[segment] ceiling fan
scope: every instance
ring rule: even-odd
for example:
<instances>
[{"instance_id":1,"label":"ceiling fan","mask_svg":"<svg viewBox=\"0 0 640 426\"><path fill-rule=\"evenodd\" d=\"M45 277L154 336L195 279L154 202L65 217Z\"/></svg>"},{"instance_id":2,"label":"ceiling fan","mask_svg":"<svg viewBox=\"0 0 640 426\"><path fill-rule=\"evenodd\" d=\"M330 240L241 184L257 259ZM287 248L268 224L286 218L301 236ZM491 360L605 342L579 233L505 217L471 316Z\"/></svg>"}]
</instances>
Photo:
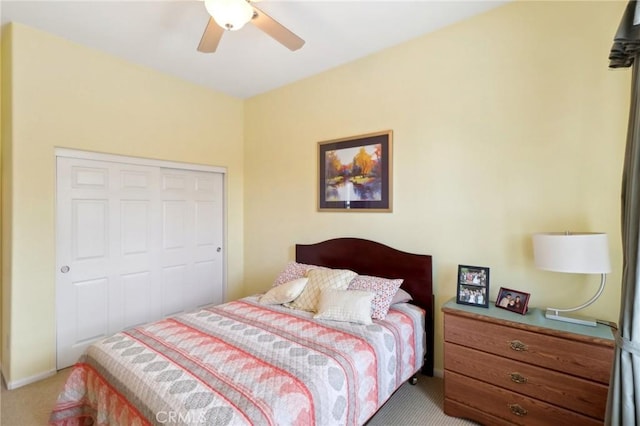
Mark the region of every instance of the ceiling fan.
<instances>
[{"instance_id":1,"label":"ceiling fan","mask_svg":"<svg viewBox=\"0 0 640 426\"><path fill-rule=\"evenodd\" d=\"M248 0L204 0L205 6L211 16L207 24L197 49L199 52L210 53L215 52L225 30L234 31L243 27L248 21L292 51L298 50L306 42L265 13Z\"/></svg>"}]
</instances>

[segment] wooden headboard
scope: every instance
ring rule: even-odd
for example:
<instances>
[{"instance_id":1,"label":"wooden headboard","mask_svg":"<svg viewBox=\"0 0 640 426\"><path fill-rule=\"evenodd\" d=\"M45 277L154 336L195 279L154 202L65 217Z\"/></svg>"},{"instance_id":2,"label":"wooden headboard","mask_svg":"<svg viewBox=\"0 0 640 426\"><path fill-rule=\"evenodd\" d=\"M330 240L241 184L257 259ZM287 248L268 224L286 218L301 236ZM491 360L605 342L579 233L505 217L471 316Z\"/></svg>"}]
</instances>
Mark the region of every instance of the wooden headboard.
<instances>
[{"instance_id":1,"label":"wooden headboard","mask_svg":"<svg viewBox=\"0 0 640 426\"><path fill-rule=\"evenodd\" d=\"M356 238L337 238L313 244L296 244L296 262L340 269L348 269L362 275L368 275L389 278L400 278L404 280L401 287L411 294L413 298L412 303L425 309L426 351L425 360L422 373L429 376L433 376L434 357L434 301L432 285L432 259L430 255L426 255L407 253L373 241Z\"/></svg>"}]
</instances>

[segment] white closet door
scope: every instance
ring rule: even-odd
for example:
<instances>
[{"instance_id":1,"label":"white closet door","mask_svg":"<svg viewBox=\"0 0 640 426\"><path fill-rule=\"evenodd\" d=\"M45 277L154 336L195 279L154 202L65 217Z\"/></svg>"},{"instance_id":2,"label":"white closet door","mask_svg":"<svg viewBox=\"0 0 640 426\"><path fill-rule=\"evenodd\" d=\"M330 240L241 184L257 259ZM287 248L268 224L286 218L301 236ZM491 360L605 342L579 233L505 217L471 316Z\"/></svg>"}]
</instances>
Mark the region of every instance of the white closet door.
<instances>
[{"instance_id":1,"label":"white closet door","mask_svg":"<svg viewBox=\"0 0 640 426\"><path fill-rule=\"evenodd\" d=\"M86 347L96 340L121 330L210 303L221 303L224 298L224 274L222 249L223 221L223 174L177 170L145 165L134 165L105 161L58 157L57 166L57 368L63 368L75 363Z\"/></svg>"},{"instance_id":2,"label":"white closet door","mask_svg":"<svg viewBox=\"0 0 640 426\"><path fill-rule=\"evenodd\" d=\"M94 341L124 328L147 322L157 316L158 299L153 291L154 282L158 282L158 236L152 231L159 225L159 215L153 209L158 203L158 168L88 160L72 159L59 157L57 161L57 239L58 243L57 302L57 327L58 369L73 364L85 348Z\"/></svg>"},{"instance_id":3,"label":"white closet door","mask_svg":"<svg viewBox=\"0 0 640 426\"><path fill-rule=\"evenodd\" d=\"M223 180L221 174L188 171L175 169L162 169L161 176L162 223L162 252L161 256L162 274L162 315L167 316L212 303L222 303L224 296L223 275L224 277L222 248L223 234Z\"/></svg>"},{"instance_id":4,"label":"white closet door","mask_svg":"<svg viewBox=\"0 0 640 426\"><path fill-rule=\"evenodd\" d=\"M194 181L194 213L195 233L194 254L193 258L195 275L190 295L189 305L198 307L210 304L219 304L225 302L224 259L222 248L224 235L223 231L224 217L224 186L223 175L218 173L192 173Z\"/></svg>"},{"instance_id":5,"label":"white closet door","mask_svg":"<svg viewBox=\"0 0 640 426\"><path fill-rule=\"evenodd\" d=\"M112 245L111 260L114 279L110 301L110 321L109 334L160 318L161 314L159 307L160 298L155 289L160 278L159 266L160 238L158 231L160 225L159 198L158 194L159 184L159 169L155 167L115 164L117 176L112 197L116 199L115 222L111 233Z\"/></svg>"}]
</instances>

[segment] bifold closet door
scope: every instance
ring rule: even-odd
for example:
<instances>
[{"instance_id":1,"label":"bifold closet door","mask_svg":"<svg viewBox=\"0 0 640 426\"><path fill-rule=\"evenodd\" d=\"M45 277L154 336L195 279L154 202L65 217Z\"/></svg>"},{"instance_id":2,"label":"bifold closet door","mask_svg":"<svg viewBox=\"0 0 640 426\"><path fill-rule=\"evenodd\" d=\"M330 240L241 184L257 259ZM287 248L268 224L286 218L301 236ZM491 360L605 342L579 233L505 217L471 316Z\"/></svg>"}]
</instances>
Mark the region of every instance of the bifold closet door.
<instances>
[{"instance_id":1,"label":"bifold closet door","mask_svg":"<svg viewBox=\"0 0 640 426\"><path fill-rule=\"evenodd\" d=\"M223 221L223 181L222 174L189 171L176 169L161 169L161 193L162 249L160 258L162 279L162 316L169 316L191 309L213 303L220 303L224 300L223 269L222 261Z\"/></svg>"},{"instance_id":2,"label":"bifold closet door","mask_svg":"<svg viewBox=\"0 0 640 426\"><path fill-rule=\"evenodd\" d=\"M95 341L121 330L210 303L222 303L224 296L222 241L223 229L222 174L73 158L57 157L57 276L56 289L57 369L74 364L86 347Z\"/></svg>"}]
</instances>

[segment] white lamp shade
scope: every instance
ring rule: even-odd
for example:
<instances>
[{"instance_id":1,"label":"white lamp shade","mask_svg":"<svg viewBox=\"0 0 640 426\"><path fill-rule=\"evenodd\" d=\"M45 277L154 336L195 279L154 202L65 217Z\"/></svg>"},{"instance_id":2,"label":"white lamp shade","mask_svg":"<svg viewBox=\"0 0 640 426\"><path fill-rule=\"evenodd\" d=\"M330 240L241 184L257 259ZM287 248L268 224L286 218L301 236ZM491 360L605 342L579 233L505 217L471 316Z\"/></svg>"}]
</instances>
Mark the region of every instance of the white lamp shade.
<instances>
[{"instance_id":1,"label":"white lamp shade","mask_svg":"<svg viewBox=\"0 0 640 426\"><path fill-rule=\"evenodd\" d=\"M253 15L253 9L249 3L245 0L204 0L205 8L219 26L227 30L238 30L243 27L246 23L250 21Z\"/></svg>"},{"instance_id":2,"label":"white lamp shade","mask_svg":"<svg viewBox=\"0 0 640 426\"><path fill-rule=\"evenodd\" d=\"M603 233L539 233L533 235L534 260L537 268L550 271L573 273L598 274L610 273L611 269L607 235Z\"/></svg>"}]
</instances>

